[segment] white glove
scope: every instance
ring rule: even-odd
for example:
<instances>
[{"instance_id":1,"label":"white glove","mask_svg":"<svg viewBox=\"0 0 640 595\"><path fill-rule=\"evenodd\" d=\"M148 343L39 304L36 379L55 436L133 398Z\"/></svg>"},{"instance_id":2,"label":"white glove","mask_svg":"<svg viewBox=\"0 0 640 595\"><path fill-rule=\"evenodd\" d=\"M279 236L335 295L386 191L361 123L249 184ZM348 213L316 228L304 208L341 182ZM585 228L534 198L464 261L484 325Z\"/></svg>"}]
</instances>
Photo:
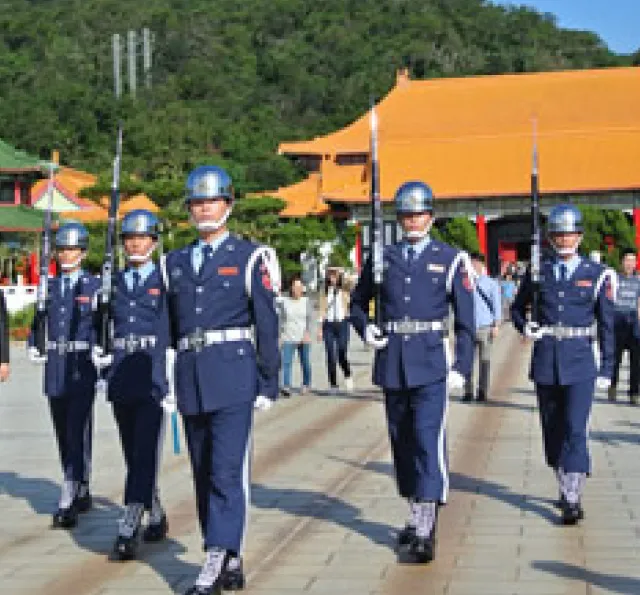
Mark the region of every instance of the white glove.
<instances>
[{"instance_id":1,"label":"white glove","mask_svg":"<svg viewBox=\"0 0 640 595\"><path fill-rule=\"evenodd\" d=\"M164 411L170 414L175 412L177 410L176 403L175 395L170 392L163 399L160 404Z\"/></svg>"},{"instance_id":2,"label":"white glove","mask_svg":"<svg viewBox=\"0 0 640 595\"><path fill-rule=\"evenodd\" d=\"M539 324L535 322L527 322L524 329L524 336L529 339L536 340L541 339L544 335L541 328Z\"/></svg>"},{"instance_id":3,"label":"white glove","mask_svg":"<svg viewBox=\"0 0 640 595\"><path fill-rule=\"evenodd\" d=\"M91 358L94 365L97 370L100 371L112 364L113 358L112 354L105 354L100 346L95 345L92 350Z\"/></svg>"},{"instance_id":4,"label":"white glove","mask_svg":"<svg viewBox=\"0 0 640 595\"><path fill-rule=\"evenodd\" d=\"M447 385L449 390L459 390L465 387L465 379L463 375L459 372L455 370L449 370L447 377Z\"/></svg>"},{"instance_id":5,"label":"white glove","mask_svg":"<svg viewBox=\"0 0 640 595\"><path fill-rule=\"evenodd\" d=\"M371 323L366 326L365 332L365 343L370 346L374 347L376 349L382 349L386 347L388 342L388 337L384 336L379 328L375 324Z\"/></svg>"},{"instance_id":6,"label":"white glove","mask_svg":"<svg viewBox=\"0 0 640 595\"><path fill-rule=\"evenodd\" d=\"M595 384L596 384L596 388L602 390L607 390L611 385L611 379L601 376L597 376Z\"/></svg>"},{"instance_id":7,"label":"white glove","mask_svg":"<svg viewBox=\"0 0 640 595\"><path fill-rule=\"evenodd\" d=\"M254 408L259 411L267 411L271 408L273 404L273 400L267 397L262 395L258 395L254 403Z\"/></svg>"},{"instance_id":8,"label":"white glove","mask_svg":"<svg viewBox=\"0 0 640 595\"><path fill-rule=\"evenodd\" d=\"M29 347L27 351L28 358L32 363L39 364L44 364L47 360L46 356L41 356L39 350L35 347Z\"/></svg>"}]
</instances>

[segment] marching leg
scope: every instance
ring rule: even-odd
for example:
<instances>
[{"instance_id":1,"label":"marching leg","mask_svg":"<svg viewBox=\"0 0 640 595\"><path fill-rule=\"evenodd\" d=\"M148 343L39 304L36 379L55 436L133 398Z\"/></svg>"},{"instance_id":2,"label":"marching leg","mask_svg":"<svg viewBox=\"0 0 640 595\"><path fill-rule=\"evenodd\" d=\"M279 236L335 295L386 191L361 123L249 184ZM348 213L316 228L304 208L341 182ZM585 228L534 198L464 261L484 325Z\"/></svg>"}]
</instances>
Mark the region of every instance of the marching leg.
<instances>
[{"instance_id":1,"label":"marching leg","mask_svg":"<svg viewBox=\"0 0 640 595\"><path fill-rule=\"evenodd\" d=\"M385 391L385 406L397 484L400 496L407 499L409 506L409 516L404 528L398 533L398 547L407 547L414 539L417 522L417 509L415 505L416 483L415 439L413 429L413 422L409 395L410 391Z\"/></svg>"},{"instance_id":2,"label":"marching leg","mask_svg":"<svg viewBox=\"0 0 640 595\"><path fill-rule=\"evenodd\" d=\"M562 446L559 462L560 478L560 486L562 494L564 524L574 524L583 518L584 514L581 502L587 476L590 472L590 458L588 444L588 427L593 399L594 387L594 381L590 380L564 387L566 412Z\"/></svg>"},{"instance_id":3,"label":"marching leg","mask_svg":"<svg viewBox=\"0 0 640 595\"><path fill-rule=\"evenodd\" d=\"M446 383L441 381L413 391L411 398L411 406L413 421L412 432L415 438L415 459L417 464L416 503L419 510L417 516L416 536L410 548L411 553L417 562L430 562L435 556L436 531L437 527L437 504L446 502L448 493L448 475L445 450L445 433L447 406Z\"/></svg>"}]
</instances>

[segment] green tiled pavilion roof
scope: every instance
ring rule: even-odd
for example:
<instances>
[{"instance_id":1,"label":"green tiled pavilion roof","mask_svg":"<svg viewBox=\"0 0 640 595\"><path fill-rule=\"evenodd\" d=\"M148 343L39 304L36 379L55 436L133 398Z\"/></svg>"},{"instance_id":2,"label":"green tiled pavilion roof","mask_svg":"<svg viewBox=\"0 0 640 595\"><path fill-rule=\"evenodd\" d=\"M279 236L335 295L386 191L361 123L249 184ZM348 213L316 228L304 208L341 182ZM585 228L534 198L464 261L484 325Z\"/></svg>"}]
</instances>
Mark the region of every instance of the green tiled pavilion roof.
<instances>
[{"instance_id":1,"label":"green tiled pavilion roof","mask_svg":"<svg viewBox=\"0 0 640 595\"><path fill-rule=\"evenodd\" d=\"M0 206L0 231L4 231L37 232L42 230L44 225L44 211L21 205L16 206Z\"/></svg>"},{"instance_id":2,"label":"green tiled pavilion roof","mask_svg":"<svg viewBox=\"0 0 640 595\"><path fill-rule=\"evenodd\" d=\"M15 174L29 172L43 172L46 167L46 163L17 149L0 139L0 174Z\"/></svg>"}]
</instances>

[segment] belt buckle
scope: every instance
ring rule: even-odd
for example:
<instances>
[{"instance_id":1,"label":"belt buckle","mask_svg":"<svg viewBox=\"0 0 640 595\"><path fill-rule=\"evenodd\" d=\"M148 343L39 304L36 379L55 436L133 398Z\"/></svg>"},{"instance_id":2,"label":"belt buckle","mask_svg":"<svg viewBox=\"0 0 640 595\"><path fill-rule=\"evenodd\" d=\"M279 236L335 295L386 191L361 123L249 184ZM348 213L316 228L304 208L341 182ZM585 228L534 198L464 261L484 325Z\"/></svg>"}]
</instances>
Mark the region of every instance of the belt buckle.
<instances>
[{"instance_id":1,"label":"belt buckle","mask_svg":"<svg viewBox=\"0 0 640 595\"><path fill-rule=\"evenodd\" d=\"M197 353L201 352L205 344L205 334L201 328L197 328L189 337L189 341L192 349Z\"/></svg>"},{"instance_id":2,"label":"belt buckle","mask_svg":"<svg viewBox=\"0 0 640 595\"><path fill-rule=\"evenodd\" d=\"M56 349L59 355L62 356L66 353L67 349L67 343L65 339L61 337L56 340Z\"/></svg>"},{"instance_id":3,"label":"belt buckle","mask_svg":"<svg viewBox=\"0 0 640 595\"><path fill-rule=\"evenodd\" d=\"M135 336L136 335L130 334L125 338L125 351L129 354L133 353L136 349L137 345L137 340Z\"/></svg>"}]
</instances>

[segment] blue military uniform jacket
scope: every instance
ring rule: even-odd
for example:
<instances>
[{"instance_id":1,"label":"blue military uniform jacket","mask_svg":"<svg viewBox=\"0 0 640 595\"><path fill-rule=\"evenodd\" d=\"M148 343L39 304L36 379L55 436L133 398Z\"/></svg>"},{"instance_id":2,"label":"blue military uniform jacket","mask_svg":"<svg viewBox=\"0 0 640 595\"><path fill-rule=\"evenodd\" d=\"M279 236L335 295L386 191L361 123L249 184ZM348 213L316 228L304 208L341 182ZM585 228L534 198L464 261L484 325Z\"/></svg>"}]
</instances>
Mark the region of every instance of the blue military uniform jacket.
<instances>
[{"instance_id":1,"label":"blue military uniform jacket","mask_svg":"<svg viewBox=\"0 0 640 595\"><path fill-rule=\"evenodd\" d=\"M534 382L546 385L570 385L600 376L611 378L613 370L614 346L613 285L615 281L615 273L599 264L582 258L573 274L565 281L556 280L552 259L544 259L541 268L539 322L542 327L557 325L576 328L588 328L597 322L597 336L600 353L600 365L598 371L592 338L582 337L557 339L551 336L545 336L534 344L530 375ZM526 273L512 307L512 319L516 328L522 333L526 324L526 311L532 300L532 286L530 272Z\"/></svg>"},{"instance_id":2,"label":"blue military uniform jacket","mask_svg":"<svg viewBox=\"0 0 640 595\"><path fill-rule=\"evenodd\" d=\"M96 277L85 272L81 272L73 289L64 296L61 296L61 277L56 277L49 280L48 288L47 325L47 340L49 344L44 373L44 394L51 398L68 397L93 398L95 393L96 371L91 359L91 348L95 342L95 321L93 307L94 297L99 287L99 281ZM87 343L89 348L81 351L68 351L63 346L69 341ZM33 332L29 338L28 344L33 347Z\"/></svg>"},{"instance_id":3,"label":"blue military uniform jacket","mask_svg":"<svg viewBox=\"0 0 640 595\"><path fill-rule=\"evenodd\" d=\"M137 289L130 290L125 281L124 271L118 274L112 306L113 326L113 336L116 340L113 351L114 361L108 373L108 398L113 401L132 402L151 398L159 402L168 394L168 385L166 377L166 350L170 344L167 298L159 268L155 266L153 271ZM145 341L141 349L126 349L126 341L132 342L144 337ZM123 338L125 343L124 349L120 342Z\"/></svg>"},{"instance_id":4,"label":"blue military uniform jacket","mask_svg":"<svg viewBox=\"0 0 640 595\"><path fill-rule=\"evenodd\" d=\"M190 350L178 351L175 371L178 408L183 415L191 415L212 411L239 403L253 401L258 394L273 399L277 398L279 365L278 324L274 295L266 267L259 257L250 273L251 297L247 293L246 272L251 255L260 247L251 242L229 235L197 273L193 270L191 253L195 244L169 253L166 258L166 272L171 323L174 344L197 331L254 328L254 341L246 339L215 344L205 347L200 351Z\"/></svg>"},{"instance_id":5,"label":"blue military uniform jacket","mask_svg":"<svg viewBox=\"0 0 640 595\"><path fill-rule=\"evenodd\" d=\"M425 321L442 321L447 319L451 305L454 313L455 353L453 368L466 377L471 371L475 331L472 283L467 268L465 255L447 244L432 239L412 264L406 263L400 243L384 248L384 273L381 298L383 322L408 320ZM373 380L375 384L386 389L402 389L424 386L444 380L449 370L442 330L415 334L390 333L386 348L376 350ZM371 264L367 261L351 298L351 320L357 333L363 338L368 320L369 303L373 295Z\"/></svg>"}]
</instances>

